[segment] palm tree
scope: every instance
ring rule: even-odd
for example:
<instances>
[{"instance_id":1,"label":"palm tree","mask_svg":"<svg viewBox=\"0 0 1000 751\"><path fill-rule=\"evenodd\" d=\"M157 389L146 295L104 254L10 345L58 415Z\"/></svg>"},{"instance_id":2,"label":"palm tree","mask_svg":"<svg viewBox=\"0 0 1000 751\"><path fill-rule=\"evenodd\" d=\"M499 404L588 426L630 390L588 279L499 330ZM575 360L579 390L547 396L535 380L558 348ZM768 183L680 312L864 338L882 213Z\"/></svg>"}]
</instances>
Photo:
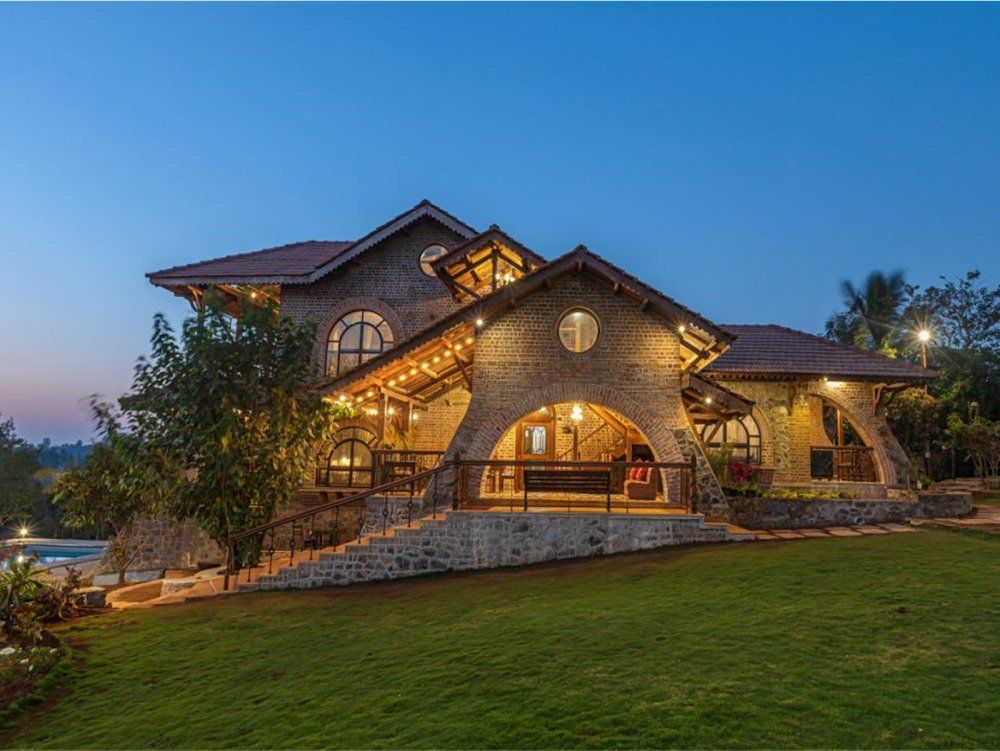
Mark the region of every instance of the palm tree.
<instances>
[{"instance_id":1,"label":"palm tree","mask_svg":"<svg viewBox=\"0 0 1000 751\"><path fill-rule=\"evenodd\" d=\"M891 347L900 316L900 310L907 298L909 291L902 269L887 274L874 270L865 280L861 288L857 288L848 280L841 281L841 289L849 314L856 316L862 338L867 338L869 346L873 349L881 351ZM863 337L866 329L867 337Z\"/></svg>"}]
</instances>

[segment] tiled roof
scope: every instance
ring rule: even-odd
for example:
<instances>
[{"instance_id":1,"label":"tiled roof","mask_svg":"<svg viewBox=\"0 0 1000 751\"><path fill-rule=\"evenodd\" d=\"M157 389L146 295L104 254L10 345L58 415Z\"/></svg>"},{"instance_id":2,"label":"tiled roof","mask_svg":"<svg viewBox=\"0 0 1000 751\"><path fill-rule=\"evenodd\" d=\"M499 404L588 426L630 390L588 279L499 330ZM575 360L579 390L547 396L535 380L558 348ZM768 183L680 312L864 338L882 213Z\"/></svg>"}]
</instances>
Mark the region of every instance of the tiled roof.
<instances>
[{"instance_id":1,"label":"tiled roof","mask_svg":"<svg viewBox=\"0 0 1000 751\"><path fill-rule=\"evenodd\" d=\"M736 336L729 349L703 370L708 375L718 377L750 376L780 378L800 376L889 381L920 381L937 376L936 372L905 361L858 349L803 332L777 325L727 325L722 326Z\"/></svg>"},{"instance_id":2,"label":"tiled roof","mask_svg":"<svg viewBox=\"0 0 1000 751\"><path fill-rule=\"evenodd\" d=\"M353 245L353 241L322 241L310 240L188 264L150 273L149 277L154 283L169 284L171 280L186 280L213 277L223 277L232 279L308 275L335 258Z\"/></svg>"},{"instance_id":3,"label":"tiled roof","mask_svg":"<svg viewBox=\"0 0 1000 751\"><path fill-rule=\"evenodd\" d=\"M251 283L301 284L313 282L397 232L424 217L432 218L452 230L460 237L467 239L475 235L476 230L426 199L384 223L356 241L309 241L227 256L149 273L147 277L154 285L167 286L231 283L236 284Z\"/></svg>"}]
</instances>

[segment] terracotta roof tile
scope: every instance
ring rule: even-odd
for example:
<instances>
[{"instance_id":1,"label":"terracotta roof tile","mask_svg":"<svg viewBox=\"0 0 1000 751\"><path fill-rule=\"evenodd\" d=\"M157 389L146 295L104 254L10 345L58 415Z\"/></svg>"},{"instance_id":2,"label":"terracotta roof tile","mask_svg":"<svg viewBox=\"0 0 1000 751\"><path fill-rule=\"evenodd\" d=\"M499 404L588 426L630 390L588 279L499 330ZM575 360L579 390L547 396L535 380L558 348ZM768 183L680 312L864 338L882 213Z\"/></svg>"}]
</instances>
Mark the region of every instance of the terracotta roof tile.
<instances>
[{"instance_id":1,"label":"terracotta roof tile","mask_svg":"<svg viewBox=\"0 0 1000 751\"><path fill-rule=\"evenodd\" d=\"M937 373L902 360L858 349L803 332L777 325L735 325L725 324L724 328L736 336L729 349L703 370L706 375L719 377L752 376L774 377L813 376L850 379L896 381L922 381L928 378L936 377Z\"/></svg>"},{"instance_id":2,"label":"terracotta roof tile","mask_svg":"<svg viewBox=\"0 0 1000 751\"><path fill-rule=\"evenodd\" d=\"M171 279L187 279L208 277L247 278L307 275L335 258L353 245L354 241L322 241L310 240L250 252L240 253L204 261L174 267L150 273L148 277L155 283L169 283Z\"/></svg>"}]
</instances>

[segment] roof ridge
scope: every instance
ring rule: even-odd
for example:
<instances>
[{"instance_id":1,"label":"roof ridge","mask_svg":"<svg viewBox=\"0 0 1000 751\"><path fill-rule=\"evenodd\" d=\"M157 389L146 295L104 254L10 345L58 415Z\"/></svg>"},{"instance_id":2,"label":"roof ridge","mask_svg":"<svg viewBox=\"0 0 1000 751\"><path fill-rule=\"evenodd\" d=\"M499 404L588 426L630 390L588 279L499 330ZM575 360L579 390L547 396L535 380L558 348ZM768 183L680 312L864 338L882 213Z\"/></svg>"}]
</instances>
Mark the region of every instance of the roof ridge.
<instances>
[{"instance_id":1,"label":"roof ridge","mask_svg":"<svg viewBox=\"0 0 1000 751\"><path fill-rule=\"evenodd\" d=\"M244 251L178 265L146 273L147 277L156 276L207 263L233 260L308 244L313 243L342 244L348 247L355 243L351 240L321 240L312 239L292 242L251 251Z\"/></svg>"}]
</instances>

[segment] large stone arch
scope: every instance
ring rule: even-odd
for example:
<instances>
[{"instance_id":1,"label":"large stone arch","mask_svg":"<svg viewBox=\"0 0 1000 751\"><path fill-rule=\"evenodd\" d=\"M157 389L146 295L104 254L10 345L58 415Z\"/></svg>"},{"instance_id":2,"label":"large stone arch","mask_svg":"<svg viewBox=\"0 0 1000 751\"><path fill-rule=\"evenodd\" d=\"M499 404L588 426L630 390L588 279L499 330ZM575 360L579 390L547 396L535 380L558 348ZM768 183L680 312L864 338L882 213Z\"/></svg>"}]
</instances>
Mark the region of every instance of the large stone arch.
<instances>
[{"instance_id":1,"label":"large stone arch","mask_svg":"<svg viewBox=\"0 0 1000 751\"><path fill-rule=\"evenodd\" d=\"M693 455L697 463L695 483L695 507L700 510L725 515L727 510L722 492L690 428L679 421L675 412L664 405L658 410L653 406L644 405L619 389L578 380L564 380L526 389L514 394L474 393L468 409L445 453L444 459L487 460L506 431L522 417L548 404L582 402L599 404L617 412L632 422L645 437L656 460L664 463L687 462ZM481 470L467 474L466 488L471 494L479 493ZM436 493L440 503L446 493L443 485L453 483L454 477L444 481L432 483L429 493ZM664 477L667 488L673 482Z\"/></svg>"},{"instance_id":2,"label":"large stone arch","mask_svg":"<svg viewBox=\"0 0 1000 751\"><path fill-rule=\"evenodd\" d=\"M505 400L504 407L493 412L488 419L469 421L468 432L461 436L468 421L463 420L446 454L446 458L453 458L457 452L465 459L487 459L505 432L523 416L549 404L572 402L584 402L595 403L613 410L630 420L646 437L657 461L677 462L686 460L674 436L663 420L657 420L651 413L625 394L607 387L577 382L561 382L549 384L522 392L512 399ZM478 402L474 394L467 414L473 412Z\"/></svg>"},{"instance_id":3,"label":"large stone arch","mask_svg":"<svg viewBox=\"0 0 1000 751\"><path fill-rule=\"evenodd\" d=\"M807 396L817 397L840 410L848 419L866 445L874 450L876 468L880 482L888 486L896 485L900 483L897 465L890 455L885 434L888 430L883 431L878 423L885 421L875 413L874 408L861 408L852 399L843 397L832 389L810 385L806 392Z\"/></svg>"}]
</instances>

